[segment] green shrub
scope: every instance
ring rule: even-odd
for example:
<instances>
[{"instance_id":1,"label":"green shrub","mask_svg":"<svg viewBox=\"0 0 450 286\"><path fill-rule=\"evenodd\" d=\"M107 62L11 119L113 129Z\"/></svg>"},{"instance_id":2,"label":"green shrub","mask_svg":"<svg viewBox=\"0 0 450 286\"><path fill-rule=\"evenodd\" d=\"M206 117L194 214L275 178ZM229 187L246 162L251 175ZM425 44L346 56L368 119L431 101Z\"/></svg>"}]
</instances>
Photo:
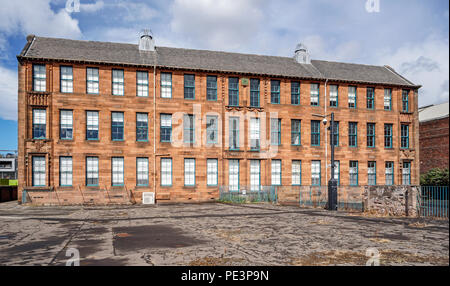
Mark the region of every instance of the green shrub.
<instances>
[{"instance_id":1,"label":"green shrub","mask_svg":"<svg viewBox=\"0 0 450 286\"><path fill-rule=\"evenodd\" d=\"M421 176L421 185L424 186L448 186L449 184L449 169L445 169L435 168L429 171Z\"/></svg>"}]
</instances>

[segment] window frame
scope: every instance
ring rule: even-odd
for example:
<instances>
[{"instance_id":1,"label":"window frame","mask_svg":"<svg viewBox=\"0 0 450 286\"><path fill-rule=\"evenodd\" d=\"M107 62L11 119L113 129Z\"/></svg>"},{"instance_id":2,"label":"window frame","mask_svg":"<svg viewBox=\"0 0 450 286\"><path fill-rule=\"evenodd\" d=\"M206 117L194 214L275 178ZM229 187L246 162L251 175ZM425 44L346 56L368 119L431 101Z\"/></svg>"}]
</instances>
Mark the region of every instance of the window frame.
<instances>
[{"instance_id":1,"label":"window frame","mask_svg":"<svg viewBox=\"0 0 450 286\"><path fill-rule=\"evenodd\" d=\"M216 115L207 115L206 118L206 130L207 144L218 144L218 138L219 137L218 126L219 122L218 124L219 117ZM214 134L214 139L212 142L210 139L210 134ZM214 124L208 126L209 123L210 125L211 119L213 119Z\"/></svg>"},{"instance_id":2,"label":"window frame","mask_svg":"<svg viewBox=\"0 0 450 286\"><path fill-rule=\"evenodd\" d=\"M32 78L33 78L32 86L32 90L35 92L46 92L47 90L47 82L46 65L44 64L33 64ZM43 75L43 77L42 78L42 73ZM39 83L39 84L36 83L40 82ZM36 87L40 86L39 87L39 88ZM42 72L43 69L43 73Z\"/></svg>"},{"instance_id":3,"label":"window frame","mask_svg":"<svg viewBox=\"0 0 450 286\"><path fill-rule=\"evenodd\" d=\"M311 83L310 86L310 105L313 106L320 106L320 84L318 83ZM313 98L316 98L317 96L317 102L316 104L313 100ZM317 89L313 88L313 86L317 86ZM317 91L317 95L316 93Z\"/></svg>"},{"instance_id":4,"label":"window frame","mask_svg":"<svg viewBox=\"0 0 450 286\"><path fill-rule=\"evenodd\" d=\"M250 162L249 166L250 168L249 172L250 174L249 178L250 186L250 190L251 192L260 191L261 189L261 160L251 159ZM258 172L255 172L252 164L254 163L257 162ZM252 176L256 176L257 174L258 183L257 185L253 184L256 181L254 177Z\"/></svg>"},{"instance_id":5,"label":"window frame","mask_svg":"<svg viewBox=\"0 0 450 286\"><path fill-rule=\"evenodd\" d=\"M407 186L411 185L411 162L403 162L402 165L402 185L407 185ZM406 184L405 182L405 178L407 178L408 182ZM407 172L404 171L407 170ZM406 166L408 167L405 167Z\"/></svg>"},{"instance_id":6,"label":"window frame","mask_svg":"<svg viewBox=\"0 0 450 286\"><path fill-rule=\"evenodd\" d=\"M34 156L32 156L32 186L35 187L45 187L47 183L47 177L46 173L47 171L46 160L46 156L38 155ZM38 166L35 164L39 161L42 162L43 160L43 166ZM38 182L38 184L36 184L36 176L39 175ZM37 167L42 167L42 169L37 170ZM43 181L43 184L40 183Z\"/></svg>"},{"instance_id":7,"label":"window frame","mask_svg":"<svg viewBox=\"0 0 450 286\"><path fill-rule=\"evenodd\" d=\"M395 174L394 166L394 162L392 161L386 161L385 164L385 184L388 185L394 185L394 172ZM389 172L388 171L389 169L393 171ZM389 177L390 179L390 180L388 179ZM389 167L387 166L390 165Z\"/></svg>"},{"instance_id":8,"label":"window frame","mask_svg":"<svg viewBox=\"0 0 450 286\"><path fill-rule=\"evenodd\" d=\"M281 118L270 118L270 133L271 145L274 146L280 146L281 144ZM277 127L274 131L273 127L274 127L273 121L274 123L276 119L276 125ZM276 137L275 137L274 135L276 135ZM275 140L274 142L275 139L276 138L276 142Z\"/></svg>"},{"instance_id":9,"label":"window frame","mask_svg":"<svg viewBox=\"0 0 450 286\"><path fill-rule=\"evenodd\" d=\"M60 69L60 92L70 94L74 92L74 87L73 83L74 79L73 72L73 66L65 65L60 65L59 71ZM70 70L70 74L63 74L63 70L67 70L65 69ZM63 75L68 76L70 77L68 78L63 78ZM64 89L65 88L69 91L64 91Z\"/></svg>"},{"instance_id":10,"label":"window frame","mask_svg":"<svg viewBox=\"0 0 450 286\"><path fill-rule=\"evenodd\" d=\"M376 165L376 161L368 161L368 166L367 164L368 169L367 173L368 185L371 186L376 186L377 184L377 176ZM373 169L373 172L371 172L371 169ZM373 166L370 165L373 164Z\"/></svg>"},{"instance_id":11,"label":"window frame","mask_svg":"<svg viewBox=\"0 0 450 286\"><path fill-rule=\"evenodd\" d=\"M348 86L348 108L352 109L356 109L357 107L357 86ZM354 101L354 106L351 106L351 99L355 100ZM353 89L354 89L354 95L351 95L350 90Z\"/></svg>"},{"instance_id":12,"label":"window frame","mask_svg":"<svg viewBox=\"0 0 450 286\"><path fill-rule=\"evenodd\" d=\"M60 156L59 159L59 183L60 187L72 187L73 183L73 160L71 156ZM65 159L70 159L70 171L63 171L63 160L67 160ZM63 184L63 177L66 177L66 181L67 179L68 174L70 174L70 184Z\"/></svg>"},{"instance_id":13,"label":"window frame","mask_svg":"<svg viewBox=\"0 0 450 286\"><path fill-rule=\"evenodd\" d=\"M250 107L260 107L260 80L258 79L253 78L251 79L250 80ZM256 90L252 88L255 86L255 82L257 82L257 88ZM257 96L256 100L257 104L254 104L255 100L255 95Z\"/></svg>"},{"instance_id":14,"label":"window frame","mask_svg":"<svg viewBox=\"0 0 450 286\"><path fill-rule=\"evenodd\" d=\"M317 120L311 120L311 131L310 129L311 135L311 146L315 146L316 147L321 145L321 130L320 126L321 122ZM314 131L315 128L312 127L315 125L317 125L314 127L318 127L318 132ZM317 136L317 138L315 138L319 140L312 140L316 137L313 136ZM316 144L312 142L318 141L318 143Z\"/></svg>"},{"instance_id":15,"label":"window frame","mask_svg":"<svg viewBox=\"0 0 450 286\"><path fill-rule=\"evenodd\" d=\"M301 83L298 81L291 81L291 105L300 105L300 87ZM297 85L298 83L298 86L294 86Z\"/></svg>"},{"instance_id":16,"label":"window frame","mask_svg":"<svg viewBox=\"0 0 450 286\"><path fill-rule=\"evenodd\" d=\"M160 116L160 142L165 143L171 143L172 141L172 114L161 113ZM170 126L163 126L163 121L164 123L163 117L166 117L164 116L170 117ZM163 130L168 130L169 136L169 140L163 139L163 134ZM164 134L165 137L167 135L165 134ZM164 133L166 133L165 131Z\"/></svg>"},{"instance_id":17,"label":"window frame","mask_svg":"<svg viewBox=\"0 0 450 286\"><path fill-rule=\"evenodd\" d=\"M113 96L125 96L125 89L124 70L122 69L112 69L111 74L111 79L112 87L111 92ZM118 78L114 76L116 75L117 77L117 73L121 74L121 78ZM116 90L115 86L116 86L119 92L119 93L116 94L115 91Z\"/></svg>"},{"instance_id":18,"label":"window frame","mask_svg":"<svg viewBox=\"0 0 450 286\"><path fill-rule=\"evenodd\" d=\"M338 108L339 106L339 86L337 85L329 85L329 106L333 108ZM334 87L336 88L335 93L336 91L335 99L335 105L332 105L332 104L334 101L332 101L332 87ZM333 97L334 99L334 94Z\"/></svg>"},{"instance_id":19,"label":"window frame","mask_svg":"<svg viewBox=\"0 0 450 286\"><path fill-rule=\"evenodd\" d=\"M59 139L62 140L72 140L74 139L73 135L74 131L73 126L73 110L61 109L60 112L60 118ZM65 126L69 126L69 124L63 124L63 119L64 121L63 114L63 113L67 112L70 112L70 120L71 122L70 127L62 127ZM63 129L71 130L70 133L70 137L63 137L63 133ZM67 130L64 134L67 134L68 131Z\"/></svg>"},{"instance_id":20,"label":"window frame","mask_svg":"<svg viewBox=\"0 0 450 286\"><path fill-rule=\"evenodd\" d=\"M196 185L196 159L194 158L184 158L184 186L187 187L195 187ZM189 168L188 170L187 167L190 167L190 163L191 165L193 161L193 170L192 170ZM192 185L191 183L188 184L187 182L191 182L189 181L193 180L193 181ZM192 177L189 176L194 176ZM188 166L187 164L188 162Z\"/></svg>"},{"instance_id":21,"label":"window frame","mask_svg":"<svg viewBox=\"0 0 450 286\"><path fill-rule=\"evenodd\" d=\"M214 158L209 158L208 157L206 166L207 174L207 186L211 187L215 187L218 186L218 159ZM214 166L214 168L210 168L210 166ZM210 165L210 163L213 163L213 165ZM212 180L209 179L213 178L212 179Z\"/></svg>"},{"instance_id":22,"label":"window frame","mask_svg":"<svg viewBox=\"0 0 450 286\"><path fill-rule=\"evenodd\" d=\"M32 124L32 136L34 140L45 140L47 136L47 110L44 108L34 108L32 112L33 113ZM36 123L36 117L35 111L36 113L41 112L45 113L44 114L44 123ZM37 131L39 133L38 136L36 135ZM38 118L41 119L43 118Z\"/></svg>"},{"instance_id":23,"label":"window frame","mask_svg":"<svg viewBox=\"0 0 450 286\"><path fill-rule=\"evenodd\" d=\"M89 94L94 94L98 95L99 93L99 68L93 67L86 67L86 93ZM88 79L90 78L89 71L96 71L96 80ZM91 84L96 85L96 92L90 92L89 85ZM95 74L91 73L91 76L95 78Z\"/></svg>"},{"instance_id":24,"label":"window frame","mask_svg":"<svg viewBox=\"0 0 450 286\"><path fill-rule=\"evenodd\" d=\"M409 112L409 96L410 90L404 89L402 91L402 112ZM406 109L405 107L406 104ZM406 98L405 96L406 94Z\"/></svg>"},{"instance_id":25,"label":"window frame","mask_svg":"<svg viewBox=\"0 0 450 286\"><path fill-rule=\"evenodd\" d=\"M139 187L148 187L149 185L149 158L147 157L137 157L136 160L136 186ZM146 162L146 170L140 169L139 165L140 161L142 162ZM145 179L141 179L144 180L146 180L146 183L142 184L142 182L140 185L140 178L139 180L140 175L145 175Z\"/></svg>"},{"instance_id":26,"label":"window frame","mask_svg":"<svg viewBox=\"0 0 450 286\"><path fill-rule=\"evenodd\" d=\"M213 75L207 75L206 84L206 93L207 101L217 101L217 76ZM215 96L212 98L210 97L211 93L210 92L213 91L213 93L212 93ZM210 86L210 83L212 82L215 84L212 86ZM213 79L215 80L211 81L209 80Z\"/></svg>"},{"instance_id":27,"label":"window frame","mask_svg":"<svg viewBox=\"0 0 450 286\"><path fill-rule=\"evenodd\" d=\"M250 151L259 151L261 144L260 146L261 137L260 139L261 133L261 129L260 118L258 117L252 117L251 119L250 117L249 131L250 147ZM254 139L256 144L253 144L253 141ZM257 129L254 129L255 126L257 126Z\"/></svg>"},{"instance_id":28,"label":"window frame","mask_svg":"<svg viewBox=\"0 0 450 286\"><path fill-rule=\"evenodd\" d=\"M387 149L392 149L393 147L393 124L385 123L384 126L384 148ZM389 145L385 144L388 142L385 140L389 140ZM387 130L391 131L390 132L390 134L387 134ZM385 128L390 127L387 129Z\"/></svg>"},{"instance_id":29,"label":"window frame","mask_svg":"<svg viewBox=\"0 0 450 286\"><path fill-rule=\"evenodd\" d=\"M291 119L291 145L294 146L301 146L301 119ZM294 123L298 123L298 129L296 130L294 129L295 125ZM298 143L295 143L295 137L293 136L298 136Z\"/></svg>"},{"instance_id":30,"label":"window frame","mask_svg":"<svg viewBox=\"0 0 450 286\"><path fill-rule=\"evenodd\" d=\"M348 130L349 138L349 147L353 148L357 148L358 146L358 123L356 122L349 122L349 132ZM352 144L352 139L354 140L355 144ZM352 126L354 126L354 133L351 131L353 131Z\"/></svg>"},{"instance_id":31,"label":"window frame","mask_svg":"<svg viewBox=\"0 0 450 286\"><path fill-rule=\"evenodd\" d=\"M311 163L311 186L321 186L321 160L312 160ZM319 164L318 173L314 171L312 170L314 170L313 165L314 167L314 163L318 163ZM318 175L318 183L315 183L315 175Z\"/></svg>"},{"instance_id":32,"label":"window frame","mask_svg":"<svg viewBox=\"0 0 450 286\"><path fill-rule=\"evenodd\" d=\"M136 96L139 97L149 97L149 75L147 71L136 70ZM146 76L143 78L139 78L139 75L141 75L143 74ZM144 81L144 83L141 82ZM142 94L144 95L139 95Z\"/></svg>"},{"instance_id":33,"label":"window frame","mask_svg":"<svg viewBox=\"0 0 450 286\"><path fill-rule=\"evenodd\" d=\"M374 110L375 108L375 88L371 87L367 87L366 90L366 108L370 110ZM371 104L371 108L370 106Z\"/></svg>"},{"instance_id":34,"label":"window frame","mask_svg":"<svg viewBox=\"0 0 450 286\"><path fill-rule=\"evenodd\" d=\"M280 159L272 159L271 162L271 186L282 186L282 160ZM276 165L274 170L274 164L276 164L279 163L279 171L277 166ZM278 182L277 182L273 180L279 179ZM274 177L275 174L275 179Z\"/></svg>"},{"instance_id":35,"label":"window frame","mask_svg":"<svg viewBox=\"0 0 450 286\"><path fill-rule=\"evenodd\" d=\"M160 186L163 187L172 187L173 185L173 162L172 158L166 157L162 157L160 161L160 178L161 178L160 182ZM165 170L164 164L166 163L170 163L170 172L169 174L167 170ZM169 184L163 183L165 180L166 179L170 179L170 183ZM169 178L166 178L166 176L169 176Z\"/></svg>"},{"instance_id":36,"label":"window frame","mask_svg":"<svg viewBox=\"0 0 450 286\"><path fill-rule=\"evenodd\" d=\"M334 163L338 165L336 166L335 167L335 172L334 177L336 177L336 171L337 173L337 178L335 178L337 182L337 186L340 186L340 160L336 160L333 162L336 162Z\"/></svg>"},{"instance_id":37,"label":"window frame","mask_svg":"<svg viewBox=\"0 0 450 286\"><path fill-rule=\"evenodd\" d=\"M111 186L116 187L121 187L125 185L125 166L124 157L112 157L111 160ZM120 171L121 171L122 171L122 178L121 182L115 182L115 174L119 174L120 176ZM119 170L114 170L115 168L114 163L116 162L120 162L122 163L121 168L123 170L117 169ZM118 166L119 168L120 166L120 165Z\"/></svg>"},{"instance_id":38,"label":"window frame","mask_svg":"<svg viewBox=\"0 0 450 286\"><path fill-rule=\"evenodd\" d=\"M194 144L195 142L195 115L191 114L184 114L183 117L183 142L185 143ZM187 118L189 122L189 126L186 125L187 120ZM187 138L186 134L190 134L189 135L188 141ZM192 126L190 123L192 122ZM191 136L192 133L192 138Z\"/></svg>"},{"instance_id":39,"label":"window frame","mask_svg":"<svg viewBox=\"0 0 450 286\"><path fill-rule=\"evenodd\" d=\"M334 139L334 143L335 147L339 147L339 121L334 121L334 127L333 129L334 133L333 135Z\"/></svg>"},{"instance_id":40,"label":"window frame","mask_svg":"<svg viewBox=\"0 0 450 286\"><path fill-rule=\"evenodd\" d=\"M139 142L148 142L149 140L149 133L148 135L149 125L148 127L149 122L148 113L143 113L139 112L137 113L136 114L136 141ZM139 121L139 115L144 115L146 119L145 124L145 126L138 126L139 122L145 122L143 121ZM144 131L145 129L145 139L140 139L139 136L140 132Z\"/></svg>"},{"instance_id":41,"label":"window frame","mask_svg":"<svg viewBox=\"0 0 450 286\"><path fill-rule=\"evenodd\" d=\"M374 123L367 123L366 126L366 138L367 136L366 144L367 148L375 148L376 144L376 124ZM373 143L371 146L369 143L370 139ZM370 133L371 129L373 132L373 134ZM372 127L374 128L371 128Z\"/></svg>"},{"instance_id":42,"label":"window frame","mask_svg":"<svg viewBox=\"0 0 450 286\"><path fill-rule=\"evenodd\" d=\"M238 107L239 105L239 78L237 77L229 77L228 80L228 105ZM235 84L236 84L236 88L231 86ZM237 82L231 82L235 80L237 80ZM233 104L236 100L237 104ZM232 97L236 96L236 98L234 98Z\"/></svg>"},{"instance_id":43,"label":"window frame","mask_svg":"<svg viewBox=\"0 0 450 286\"><path fill-rule=\"evenodd\" d=\"M124 130L125 122L124 112L117 112L113 111L112 113L111 111L111 141L124 141L125 139L124 134L125 134ZM114 114L121 114L122 116L122 121L114 121ZM114 134L119 134L119 132L121 129L121 139L119 138L114 138ZM117 132L114 132L113 128L117 128ZM123 123L121 125L117 124L119 123ZM115 123L116 125L116 126L114 125Z\"/></svg>"},{"instance_id":44,"label":"window frame","mask_svg":"<svg viewBox=\"0 0 450 286\"><path fill-rule=\"evenodd\" d=\"M271 104L281 104L281 100L280 96L281 92L281 81L279 80L271 80L270 84L271 92ZM277 89L273 89L277 87L279 88Z\"/></svg>"},{"instance_id":45,"label":"window frame","mask_svg":"<svg viewBox=\"0 0 450 286\"><path fill-rule=\"evenodd\" d=\"M163 98L172 98L172 73L168 72L162 72L160 75L160 97ZM169 82L166 77L170 77L170 84L166 84ZM170 96L164 96L162 95L168 94L168 92Z\"/></svg>"},{"instance_id":46,"label":"window frame","mask_svg":"<svg viewBox=\"0 0 450 286\"><path fill-rule=\"evenodd\" d=\"M183 76L184 82L184 99L187 100L195 100L196 96L195 95L195 74L184 74L184 78ZM188 90L192 91L192 99L191 97L187 97L187 92ZM192 77L192 79L188 79L191 77ZM193 83L192 84L192 85L189 84Z\"/></svg>"},{"instance_id":47,"label":"window frame","mask_svg":"<svg viewBox=\"0 0 450 286\"><path fill-rule=\"evenodd\" d=\"M86 159L86 171L85 175L86 181L86 186L91 187L95 187L99 186L99 158L96 156L87 156ZM90 162L95 162L94 166L92 166L97 168L92 171L89 170L89 163L91 159L92 161ZM89 184L89 179L95 179L97 180L97 184ZM95 177L96 176L91 177L88 175L93 174L97 176Z\"/></svg>"},{"instance_id":48,"label":"window frame","mask_svg":"<svg viewBox=\"0 0 450 286\"><path fill-rule=\"evenodd\" d=\"M228 178L229 192L239 192L240 188L240 160L238 159L228 159ZM231 188L234 187L235 185L231 183L234 182L234 176L237 176L237 189ZM237 171L238 172L234 172L234 168L231 167L236 167L232 164L237 163ZM232 176L233 176L233 180L232 180ZM232 171L233 169L233 173Z\"/></svg>"},{"instance_id":49,"label":"window frame","mask_svg":"<svg viewBox=\"0 0 450 286\"><path fill-rule=\"evenodd\" d=\"M230 150L235 151L241 150L240 149L240 118L235 116L230 116L229 119L229 146ZM234 127L233 121L237 121L236 128L234 128ZM233 145L233 142L236 142L236 146Z\"/></svg>"},{"instance_id":50,"label":"window frame","mask_svg":"<svg viewBox=\"0 0 450 286\"><path fill-rule=\"evenodd\" d=\"M392 89L390 88L386 88L385 87L384 92L384 110L389 111L393 110L392 109ZM387 107L386 105L387 101L389 105ZM388 102L387 99L388 98ZM388 97L387 96L388 94Z\"/></svg>"},{"instance_id":51,"label":"window frame","mask_svg":"<svg viewBox=\"0 0 450 286\"><path fill-rule=\"evenodd\" d=\"M99 111L92 111L88 110L87 112L86 110L86 140L91 141L98 141L99 139ZM95 125L89 124L90 120L89 119L89 113L93 114L97 114L96 119L97 124ZM90 138L89 135L89 131L96 131L96 138ZM94 128L92 127L96 127L96 129L91 129L91 130L88 128ZM91 122L95 122L95 120L91 120Z\"/></svg>"},{"instance_id":52,"label":"window frame","mask_svg":"<svg viewBox=\"0 0 450 286\"><path fill-rule=\"evenodd\" d=\"M409 133L410 131L409 124L401 124L400 128L401 142L401 149L409 149L410 147ZM404 126L406 129L406 136L404 133ZM404 145L404 142L406 142L406 145Z\"/></svg>"},{"instance_id":53,"label":"window frame","mask_svg":"<svg viewBox=\"0 0 450 286\"><path fill-rule=\"evenodd\" d=\"M301 186L302 184L302 161L300 160L292 160L291 167L291 182L292 186ZM298 164L299 169L298 171L294 171L294 166L297 162ZM294 177L297 176L299 177ZM298 180L298 184L297 182Z\"/></svg>"},{"instance_id":54,"label":"window frame","mask_svg":"<svg viewBox=\"0 0 450 286\"><path fill-rule=\"evenodd\" d=\"M359 162L357 161L349 161L349 185L352 186L359 186ZM356 180L356 184L353 184L352 181L352 176L355 176ZM354 173L352 172L352 168L356 168L356 172ZM355 163L356 165L357 166L352 167L352 163Z\"/></svg>"}]
</instances>

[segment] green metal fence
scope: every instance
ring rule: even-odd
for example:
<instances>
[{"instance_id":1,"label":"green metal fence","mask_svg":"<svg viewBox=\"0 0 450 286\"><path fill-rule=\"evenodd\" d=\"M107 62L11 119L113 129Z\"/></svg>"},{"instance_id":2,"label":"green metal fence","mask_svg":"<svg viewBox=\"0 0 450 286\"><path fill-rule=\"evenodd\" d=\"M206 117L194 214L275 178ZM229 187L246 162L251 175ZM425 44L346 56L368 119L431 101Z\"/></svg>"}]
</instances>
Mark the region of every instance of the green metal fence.
<instances>
[{"instance_id":1,"label":"green metal fence","mask_svg":"<svg viewBox=\"0 0 450 286\"><path fill-rule=\"evenodd\" d=\"M277 203L277 188L274 186L264 186L254 187L240 186L237 190L233 190L228 187L230 186L219 186L219 201L223 202L236 203L256 203L263 202L270 203Z\"/></svg>"},{"instance_id":2,"label":"green metal fence","mask_svg":"<svg viewBox=\"0 0 450 286\"><path fill-rule=\"evenodd\" d=\"M421 186L421 190L418 195L418 199L419 215L422 217L447 218L448 220L449 214L449 208L448 210L449 202L449 190L448 186Z\"/></svg>"}]
</instances>

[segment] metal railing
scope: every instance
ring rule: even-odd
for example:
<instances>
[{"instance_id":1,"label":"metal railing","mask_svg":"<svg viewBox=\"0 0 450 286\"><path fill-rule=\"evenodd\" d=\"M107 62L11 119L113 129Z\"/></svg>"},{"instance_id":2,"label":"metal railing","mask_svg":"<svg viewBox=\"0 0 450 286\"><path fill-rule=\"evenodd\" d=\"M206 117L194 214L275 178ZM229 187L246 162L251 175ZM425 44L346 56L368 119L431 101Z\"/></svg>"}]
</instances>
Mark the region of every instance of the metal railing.
<instances>
[{"instance_id":1,"label":"metal railing","mask_svg":"<svg viewBox=\"0 0 450 286\"><path fill-rule=\"evenodd\" d=\"M449 186L421 186L420 191L418 195L418 200L419 215L422 217L445 218L449 217Z\"/></svg>"}]
</instances>

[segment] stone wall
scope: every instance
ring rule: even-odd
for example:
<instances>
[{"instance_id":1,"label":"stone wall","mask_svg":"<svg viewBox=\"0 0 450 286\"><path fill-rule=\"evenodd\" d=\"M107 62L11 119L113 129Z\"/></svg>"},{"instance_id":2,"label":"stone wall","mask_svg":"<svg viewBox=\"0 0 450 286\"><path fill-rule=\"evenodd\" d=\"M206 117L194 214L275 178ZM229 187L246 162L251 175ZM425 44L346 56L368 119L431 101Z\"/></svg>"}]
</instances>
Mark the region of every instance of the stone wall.
<instances>
[{"instance_id":1,"label":"stone wall","mask_svg":"<svg viewBox=\"0 0 450 286\"><path fill-rule=\"evenodd\" d=\"M365 211L388 216L409 216L413 217L418 215L417 210L417 203L418 192L420 191L420 187L416 186L364 186L364 201Z\"/></svg>"}]
</instances>

